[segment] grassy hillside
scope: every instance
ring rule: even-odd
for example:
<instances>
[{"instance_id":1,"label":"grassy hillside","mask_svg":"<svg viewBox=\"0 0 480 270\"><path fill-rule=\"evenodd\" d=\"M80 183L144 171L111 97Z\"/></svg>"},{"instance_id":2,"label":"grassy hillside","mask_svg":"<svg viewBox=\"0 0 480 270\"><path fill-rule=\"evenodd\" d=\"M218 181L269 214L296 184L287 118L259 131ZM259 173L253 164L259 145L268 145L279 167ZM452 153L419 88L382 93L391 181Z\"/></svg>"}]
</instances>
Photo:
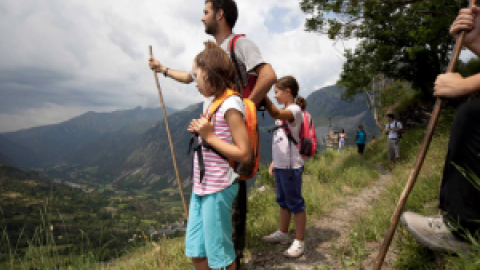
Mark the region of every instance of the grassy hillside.
<instances>
[{"instance_id":1,"label":"grassy hillside","mask_svg":"<svg viewBox=\"0 0 480 270\"><path fill-rule=\"evenodd\" d=\"M169 194L174 192L166 190L152 196L141 193L130 196L121 196L115 192L100 194L85 192L81 189L63 184L56 184L44 176L36 172L28 171L23 171L7 165L0 165L0 269L6 269L1 265L6 262L20 258L28 258L26 264L33 263L37 260L51 259L50 255L55 255L54 265L67 265L75 261L77 257L91 256L95 261L103 261L118 257L135 245L127 241L135 234L139 234L152 228L161 229L160 225L179 218L182 210L178 197L171 198ZM36 269L53 269L49 267ZM18 264L12 269L17 269Z\"/></svg>"},{"instance_id":2,"label":"grassy hillside","mask_svg":"<svg viewBox=\"0 0 480 270\"><path fill-rule=\"evenodd\" d=\"M310 224L321 215L339 203L341 196L354 194L370 183L378 178L379 174L364 161L354 154L341 156L332 151L325 151L322 155L310 160L306 165L306 171L304 179L304 195L307 205L308 220ZM152 241L149 235L142 236L141 240L147 239L147 246L132 251L103 267L99 263L98 258L85 253L81 256L70 256L69 263L58 263L62 258L57 253L43 254L42 260L50 263L36 269L49 269L54 263L58 269L68 269L68 265L81 265L90 269L98 269L102 268L115 270L124 269L191 269L191 261L184 256L184 237L171 239L165 238ZM256 254L272 247L263 244L259 238L277 229L279 217L279 208L275 201L275 193L272 176L271 178L263 167L261 176L256 185L265 185L265 191L254 190L250 195L247 225L247 254ZM15 267L11 267L6 269L29 269L33 261L41 259L35 254L28 254L24 257L14 256L8 258ZM58 247L55 243L49 243L48 248L53 251ZM38 250L33 242L29 249ZM65 256L71 254L66 251Z\"/></svg>"},{"instance_id":3,"label":"grassy hillside","mask_svg":"<svg viewBox=\"0 0 480 270\"><path fill-rule=\"evenodd\" d=\"M402 161L393 171L392 181L388 184L386 193L382 194L377 204L368 215L358 220L353 226L352 234L358 235L351 246L346 250L347 254L356 248L368 246L368 243L381 241L390 223L390 219L412 169L427 127L423 125L407 131L401 143L401 151ZM440 185L450 132L450 127L454 117L454 111L444 111L438 123L426 158L420 174L406 204L404 211L411 211L426 215L436 215L441 214L437 208ZM390 251L398 254L394 263L398 269L480 269L480 245L475 246L477 251L468 258L445 254L437 254L436 261L432 252L418 244L400 223ZM366 148L365 157L369 162L383 165L385 167L390 166L387 158L386 137L384 136L377 142ZM353 260L355 267L360 267L368 252L363 252L364 256L357 257Z\"/></svg>"}]
</instances>

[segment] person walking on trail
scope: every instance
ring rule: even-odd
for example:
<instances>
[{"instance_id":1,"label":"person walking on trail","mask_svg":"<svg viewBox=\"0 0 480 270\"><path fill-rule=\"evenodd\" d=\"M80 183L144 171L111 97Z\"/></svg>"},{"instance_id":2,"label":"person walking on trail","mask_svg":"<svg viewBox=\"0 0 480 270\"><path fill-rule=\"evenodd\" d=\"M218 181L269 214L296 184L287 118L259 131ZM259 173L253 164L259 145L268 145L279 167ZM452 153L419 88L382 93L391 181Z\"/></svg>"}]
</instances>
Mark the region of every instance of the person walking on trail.
<instances>
[{"instance_id":1,"label":"person walking on trail","mask_svg":"<svg viewBox=\"0 0 480 270\"><path fill-rule=\"evenodd\" d=\"M363 129L363 125L359 125L356 134L356 140L358 153L360 157L363 157L363 155L365 147L367 135L365 131Z\"/></svg>"},{"instance_id":2,"label":"person walking on trail","mask_svg":"<svg viewBox=\"0 0 480 270\"><path fill-rule=\"evenodd\" d=\"M275 180L276 196L276 201L280 207L280 228L275 232L263 238L264 242L275 243L289 241L288 230L292 213L294 214L296 233L295 239L288 249L282 255L293 258L301 257L305 251L304 234L306 226L306 208L304 199L301 192L302 188L302 176L304 169L304 161L297 146L292 141L292 139L299 143L300 136L300 132L304 117L301 108L306 106L305 99L298 97L299 87L295 78L290 76L279 79L274 88L275 94L278 104L285 105L284 109L278 109L267 96L266 99L266 108L272 117L276 119L275 124L272 149L273 153L273 161L269 167L269 173L274 176ZM298 105L294 102L296 98Z\"/></svg>"},{"instance_id":3,"label":"person walking on trail","mask_svg":"<svg viewBox=\"0 0 480 270\"><path fill-rule=\"evenodd\" d=\"M225 157L223 157L211 150L203 149L203 155L209 160L205 163L205 172L203 176L200 170L200 161L198 156L194 154L193 189L190 204L185 243L185 252L187 257L191 258L196 270L219 269L236 270L236 256L232 236L232 211L233 203L239 189L237 175L229 165L227 158L242 163L248 163L252 156L248 132L245 121L245 106L241 97L234 95L226 98L209 121L211 111L209 110L199 119L193 119L188 128L189 133L197 133L200 137L200 143L204 142ZM216 44L212 42L206 42L206 48L195 59L193 66L193 74L198 78L196 86L201 94L206 97L213 96L214 100L222 97L225 91L234 88L235 69L227 54Z\"/></svg>"},{"instance_id":4,"label":"person walking on trail","mask_svg":"<svg viewBox=\"0 0 480 270\"><path fill-rule=\"evenodd\" d=\"M411 212L402 213L401 221L410 233L423 245L433 250L453 252L460 252L471 249L470 236L480 240L480 135L480 99L473 99L460 106L451 127L451 131L443 173L439 201L439 207L444 215L436 216L424 216ZM435 83L434 96L444 98L456 98L480 92L480 73L463 79L459 73L446 73L438 76ZM450 33L455 39L461 31L466 31L464 45L478 57L480 57L480 9L476 7L460 9L459 15L451 26Z\"/></svg>"},{"instance_id":5,"label":"person walking on trail","mask_svg":"<svg viewBox=\"0 0 480 270\"><path fill-rule=\"evenodd\" d=\"M342 152L343 153L344 153L345 145L347 137L347 135L345 133L344 129L342 128L339 134L339 145L338 152L339 154L341 150Z\"/></svg>"},{"instance_id":6,"label":"person walking on trail","mask_svg":"<svg viewBox=\"0 0 480 270\"><path fill-rule=\"evenodd\" d=\"M204 15L201 20L204 24L206 33L213 36L217 44L230 55L231 59L233 56L238 64L238 69L236 74L241 73L243 85L237 90L256 104L260 104L262 100L277 80L276 75L271 65L265 61L257 45L245 37L240 37L234 45L233 52L231 55L229 45L235 36L233 29L236 23L238 16L238 9L235 1L231 0L207 0L203 11ZM237 264L240 268L240 259L243 258L243 251L245 247L246 222L247 202L247 187L245 181L240 181L238 195L234 204L233 217L234 230L233 236L237 258ZM158 73L162 73L165 77L169 77L179 82L188 84L194 82L195 78L193 72L174 70L169 68L160 63L157 59L151 57L149 60L149 66ZM252 87L252 78L254 78L254 85L252 91L241 91L245 88ZM204 103L204 110L210 101L208 97ZM237 75L237 81L240 80Z\"/></svg>"},{"instance_id":7,"label":"person walking on trail","mask_svg":"<svg viewBox=\"0 0 480 270\"><path fill-rule=\"evenodd\" d=\"M400 144L401 134L404 132L403 127L401 122L395 120L394 114L388 114L387 119L388 123L386 125L385 130L385 134L388 135L388 153L389 159L392 164L392 169L395 165L396 161L400 161Z\"/></svg>"}]
</instances>

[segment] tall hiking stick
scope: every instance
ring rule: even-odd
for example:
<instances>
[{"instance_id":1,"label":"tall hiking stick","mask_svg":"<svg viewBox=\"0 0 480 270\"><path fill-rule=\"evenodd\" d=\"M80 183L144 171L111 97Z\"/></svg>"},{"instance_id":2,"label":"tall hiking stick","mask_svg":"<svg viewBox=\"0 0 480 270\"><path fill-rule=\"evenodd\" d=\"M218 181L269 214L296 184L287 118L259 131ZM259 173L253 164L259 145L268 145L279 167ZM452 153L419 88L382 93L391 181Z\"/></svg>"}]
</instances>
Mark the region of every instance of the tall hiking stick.
<instances>
[{"instance_id":1,"label":"tall hiking stick","mask_svg":"<svg viewBox=\"0 0 480 270\"><path fill-rule=\"evenodd\" d=\"M156 83L162 109L165 123L169 142L171 151L172 158L176 175L177 181L179 188L179 190L183 204L185 215L185 219L188 219L188 209L184 195L182 184L179 173L176 160L176 157L169 127L168 120L164 104L162 93L156 71L153 71L155 80ZM149 47L150 55L151 56L153 56L152 48L151 44Z\"/></svg>"},{"instance_id":2,"label":"tall hiking stick","mask_svg":"<svg viewBox=\"0 0 480 270\"><path fill-rule=\"evenodd\" d=\"M385 236L375 263L373 270L380 270L383 264L387 252L389 248L402 212L406 203L408 197L415 183L423 163L431 141L436 124L438 120L443 103L443 99L437 98L430 121L429 122L425 136L412 171L391 219L391 223ZM463 30L457 38L454 50L447 69L447 73L454 72L463 44L465 33ZM476 0L470 0L469 8L476 5Z\"/></svg>"}]
</instances>

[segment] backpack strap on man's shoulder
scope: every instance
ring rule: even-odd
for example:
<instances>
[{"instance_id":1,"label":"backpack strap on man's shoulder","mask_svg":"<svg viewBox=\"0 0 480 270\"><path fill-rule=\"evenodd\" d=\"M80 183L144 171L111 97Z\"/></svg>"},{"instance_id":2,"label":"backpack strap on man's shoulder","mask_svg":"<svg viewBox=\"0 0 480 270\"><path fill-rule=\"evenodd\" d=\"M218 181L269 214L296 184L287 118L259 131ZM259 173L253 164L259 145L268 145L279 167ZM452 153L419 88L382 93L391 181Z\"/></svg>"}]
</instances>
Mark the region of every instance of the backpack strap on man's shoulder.
<instances>
[{"instance_id":1,"label":"backpack strap on man's shoulder","mask_svg":"<svg viewBox=\"0 0 480 270\"><path fill-rule=\"evenodd\" d=\"M238 89L237 90L241 92L242 92L244 86L246 85L242 77L242 76L238 62L235 54L235 50L236 44L239 38L246 36L244 35L235 35L230 39L228 49L231 59L234 64L237 73L236 80L236 85Z\"/></svg>"},{"instance_id":2,"label":"backpack strap on man's shoulder","mask_svg":"<svg viewBox=\"0 0 480 270\"><path fill-rule=\"evenodd\" d=\"M246 36L243 34L237 34L235 35L230 39L228 48L230 53L234 52L235 46L236 48L236 42L237 42L239 38L244 37Z\"/></svg>"}]
</instances>

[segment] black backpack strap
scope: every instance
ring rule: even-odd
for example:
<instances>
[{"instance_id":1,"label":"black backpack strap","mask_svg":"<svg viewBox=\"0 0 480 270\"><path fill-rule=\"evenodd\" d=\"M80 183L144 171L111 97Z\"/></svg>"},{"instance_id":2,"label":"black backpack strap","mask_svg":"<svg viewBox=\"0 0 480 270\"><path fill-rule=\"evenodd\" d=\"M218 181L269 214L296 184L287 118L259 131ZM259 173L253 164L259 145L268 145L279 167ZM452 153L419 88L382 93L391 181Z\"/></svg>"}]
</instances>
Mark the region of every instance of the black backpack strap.
<instances>
[{"instance_id":1,"label":"black backpack strap","mask_svg":"<svg viewBox=\"0 0 480 270\"><path fill-rule=\"evenodd\" d=\"M196 153L198 160L198 165L200 169L200 183L202 182L205 174L205 166L203 158L202 145L199 141L199 137L198 133L195 133L191 135L188 152L189 155L192 150ZM192 162L192 170L191 172L192 182L194 178L194 157L193 155Z\"/></svg>"},{"instance_id":2,"label":"black backpack strap","mask_svg":"<svg viewBox=\"0 0 480 270\"><path fill-rule=\"evenodd\" d=\"M279 129L283 129L285 133L288 140L296 145L298 144L297 140L293 137L286 121L282 120L282 125L273 127L273 128L267 130L271 133L274 132Z\"/></svg>"},{"instance_id":3,"label":"black backpack strap","mask_svg":"<svg viewBox=\"0 0 480 270\"><path fill-rule=\"evenodd\" d=\"M231 59L234 64L237 74L235 80L237 88L238 91L243 94L243 88L244 88L246 84L244 83L239 64L236 57L235 51L235 47L237 40L241 37L243 37L243 35L234 35L230 41L229 46L229 51Z\"/></svg>"},{"instance_id":4,"label":"black backpack strap","mask_svg":"<svg viewBox=\"0 0 480 270\"><path fill-rule=\"evenodd\" d=\"M203 151L202 147L209 150L213 152L220 157L228 162L228 158L209 145L209 144L202 140L201 144L199 141L199 137L198 133L193 133L190 139L187 155L191 153L192 149L195 152L198 158L198 165L200 169L200 183L201 183L204 177L205 173L205 164L203 158ZM194 173L194 163L192 159L192 179L193 181ZM212 117L213 117L221 106L221 105L213 112L212 113ZM227 98L227 99L231 97L231 96Z\"/></svg>"},{"instance_id":5,"label":"black backpack strap","mask_svg":"<svg viewBox=\"0 0 480 270\"><path fill-rule=\"evenodd\" d=\"M292 178L293 176L292 164L291 153L291 145L292 143L296 145L298 144L298 143L292 135L287 123L285 120L282 120L282 125L278 126L275 127L268 130L270 133L275 131L279 129L283 129L289 142L289 149L290 155L289 153L290 161L290 172L289 177Z\"/></svg>"},{"instance_id":6,"label":"black backpack strap","mask_svg":"<svg viewBox=\"0 0 480 270\"><path fill-rule=\"evenodd\" d=\"M287 122L284 120L281 122L283 123L282 128L283 126L286 135L289 141L296 145L298 144L297 140L294 138L289 127L288 126Z\"/></svg>"}]
</instances>

